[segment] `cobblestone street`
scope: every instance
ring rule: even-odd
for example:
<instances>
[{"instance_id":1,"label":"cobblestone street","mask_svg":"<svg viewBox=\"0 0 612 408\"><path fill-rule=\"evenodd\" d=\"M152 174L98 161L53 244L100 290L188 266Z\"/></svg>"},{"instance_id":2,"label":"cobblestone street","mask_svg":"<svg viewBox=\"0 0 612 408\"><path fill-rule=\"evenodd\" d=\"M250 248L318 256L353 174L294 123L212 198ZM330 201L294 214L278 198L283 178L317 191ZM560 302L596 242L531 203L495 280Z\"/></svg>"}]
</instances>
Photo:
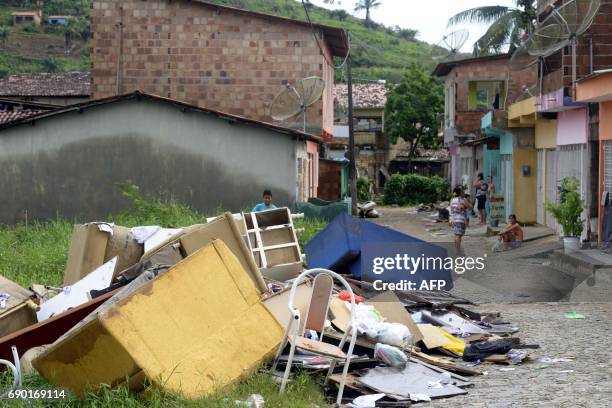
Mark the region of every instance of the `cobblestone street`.
<instances>
[{"instance_id":1,"label":"cobblestone street","mask_svg":"<svg viewBox=\"0 0 612 408\"><path fill-rule=\"evenodd\" d=\"M503 320L519 326L520 330L516 336L521 338L523 344L538 344L541 348L527 351L532 360L516 366L489 364L479 366L487 375L469 378L474 382L467 395L437 400L427 406L435 407L609 407L612 403L612 354L609 337L612 330L612 302L608 292L588 288L582 299L604 300L604 303L568 303L577 286L585 287L585 283L574 277L552 268L546 254L559 246L558 237L552 236L525 243L523 248L498 254L489 260L486 270L455 277L453 293L479 303L474 309L483 312L500 312ZM452 235L446 223L434 223L435 213L419 213L409 208L382 208L382 216L377 222L431 242L451 243ZM479 256L488 251L493 238L485 237L485 227L472 225L468 228L464 242L466 255ZM571 362L545 363L539 361L544 357L573 359ZM575 311L585 316L584 321L565 318L565 312ZM509 371L500 371L504 368L515 368Z\"/></svg>"},{"instance_id":2,"label":"cobblestone street","mask_svg":"<svg viewBox=\"0 0 612 408\"><path fill-rule=\"evenodd\" d=\"M612 330L612 303L532 303L528 304L484 304L474 309L481 311L500 311L504 319L519 326L520 330L516 335L526 344L539 344L541 349L527 350L533 360L516 366L487 364L478 366L487 372L486 376L472 377L475 386L468 389L468 395L436 400L428 406L435 407L609 407L612 400L612 355L609 337ZM573 358L573 362L545 363L539 362L542 357L559 358ZM584 320L567 319L564 314L569 311L575 311L584 315ZM499 371L508 367L516 368L511 371Z\"/></svg>"}]
</instances>

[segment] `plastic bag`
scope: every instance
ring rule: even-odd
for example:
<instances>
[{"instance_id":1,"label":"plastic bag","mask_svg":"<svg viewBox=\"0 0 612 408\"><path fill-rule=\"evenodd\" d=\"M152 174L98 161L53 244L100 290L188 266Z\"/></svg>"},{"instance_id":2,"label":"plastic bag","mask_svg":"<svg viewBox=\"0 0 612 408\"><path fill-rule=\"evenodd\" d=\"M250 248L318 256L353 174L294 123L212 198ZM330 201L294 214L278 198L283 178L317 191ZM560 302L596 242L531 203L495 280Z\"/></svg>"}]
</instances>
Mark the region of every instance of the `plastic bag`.
<instances>
[{"instance_id":1,"label":"plastic bag","mask_svg":"<svg viewBox=\"0 0 612 408\"><path fill-rule=\"evenodd\" d=\"M375 347L374 357L380 360L389 366L396 368L403 368L407 365L408 360L407 356L401 350L396 347L381 343L377 343Z\"/></svg>"},{"instance_id":2,"label":"plastic bag","mask_svg":"<svg viewBox=\"0 0 612 408\"><path fill-rule=\"evenodd\" d=\"M412 336L408 328L404 325L397 323L381 323L378 328L378 333L376 339L378 342L397 347L402 347L408 344L412 344Z\"/></svg>"}]
</instances>

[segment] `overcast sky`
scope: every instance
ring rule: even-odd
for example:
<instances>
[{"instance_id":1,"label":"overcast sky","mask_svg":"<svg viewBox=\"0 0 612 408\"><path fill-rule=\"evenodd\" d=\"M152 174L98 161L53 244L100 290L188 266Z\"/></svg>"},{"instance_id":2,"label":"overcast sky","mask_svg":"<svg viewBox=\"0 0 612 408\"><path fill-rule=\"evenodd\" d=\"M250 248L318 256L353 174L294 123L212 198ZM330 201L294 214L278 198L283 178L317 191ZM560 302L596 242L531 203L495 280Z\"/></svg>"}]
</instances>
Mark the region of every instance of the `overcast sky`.
<instances>
[{"instance_id":1,"label":"overcast sky","mask_svg":"<svg viewBox=\"0 0 612 408\"><path fill-rule=\"evenodd\" d=\"M431 43L438 43L443 35L450 31L447 27L447 22L450 17L461 11L475 7L496 5L511 6L515 4L514 0L495 1L491 0L380 0L381 6L371 11L372 19L388 26L398 25L403 28L410 28L419 30L419 39ZM464 46L463 51L471 51L473 43L486 31L487 26L477 25L467 25L461 27L469 30L470 36L468 43ZM342 5L336 5L331 8L343 8L355 16L354 7L356 0L336 0L336 4L340 1ZM330 8L329 5L324 4L322 0L310 0L317 5ZM356 15L360 18L364 18L365 12L363 11Z\"/></svg>"}]
</instances>

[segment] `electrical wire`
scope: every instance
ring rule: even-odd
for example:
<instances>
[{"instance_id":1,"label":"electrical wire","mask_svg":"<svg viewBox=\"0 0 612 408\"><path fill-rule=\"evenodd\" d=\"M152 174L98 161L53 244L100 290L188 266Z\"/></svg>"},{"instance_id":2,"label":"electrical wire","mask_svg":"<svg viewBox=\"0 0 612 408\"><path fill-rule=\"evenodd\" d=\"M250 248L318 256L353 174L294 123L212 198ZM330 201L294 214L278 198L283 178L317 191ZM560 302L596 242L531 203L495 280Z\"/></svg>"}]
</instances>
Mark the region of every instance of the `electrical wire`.
<instances>
[{"instance_id":1,"label":"electrical wire","mask_svg":"<svg viewBox=\"0 0 612 408\"><path fill-rule=\"evenodd\" d=\"M325 59L328 63L326 55L321 46L320 41L316 34L316 32L306 5L305 0L301 0L304 10L314 38L316 43L319 48L321 53ZM339 66L335 66L332 61L331 65L336 69L339 70L343 68L350 55L351 49L351 38L350 33L345 30L345 34L347 35L347 43L348 43L346 56L343 61Z\"/></svg>"}]
</instances>

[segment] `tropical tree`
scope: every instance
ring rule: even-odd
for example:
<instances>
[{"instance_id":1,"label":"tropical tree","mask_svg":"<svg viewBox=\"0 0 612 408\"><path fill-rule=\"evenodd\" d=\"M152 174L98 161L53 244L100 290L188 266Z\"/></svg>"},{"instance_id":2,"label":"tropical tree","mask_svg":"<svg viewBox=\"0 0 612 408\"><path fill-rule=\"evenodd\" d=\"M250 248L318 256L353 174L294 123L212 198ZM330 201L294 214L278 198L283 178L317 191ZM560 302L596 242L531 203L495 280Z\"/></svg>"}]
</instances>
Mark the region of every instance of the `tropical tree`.
<instances>
[{"instance_id":1,"label":"tropical tree","mask_svg":"<svg viewBox=\"0 0 612 408\"><path fill-rule=\"evenodd\" d=\"M436 139L438 130L437 114L443 110L444 101L442 85L434 78L428 70L422 67L412 64L398 85L390 88L387 95L387 102L385 108L385 132L392 144L400 137L409 143L410 148L408 165L409 167L419 144L433 146Z\"/></svg>"},{"instance_id":2,"label":"tropical tree","mask_svg":"<svg viewBox=\"0 0 612 408\"><path fill-rule=\"evenodd\" d=\"M370 23L371 19L370 10L374 9L380 6L381 2L378 0L358 0L358 1L355 6L354 11L357 12L364 10L366 11L366 15L365 19L366 25Z\"/></svg>"},{"instance_id":3,"label":"tropical tree","mask_svg":"<svg viewBox=\"0 0 612 408\"><path fill-rule=\"evenodd\" d=\"M448 22L449 27L462 23L480 23L491 24L483 36L478 39L474 45L474 52L475 56L500 53L508 46L509 52L513 52L519 45L524 34L533 32L535 28L536 18L536 1L532 0L515 0L516 7L498 6L487 6L469 9L461 12L450 18Z\"/></svg>"}]
</instances>

